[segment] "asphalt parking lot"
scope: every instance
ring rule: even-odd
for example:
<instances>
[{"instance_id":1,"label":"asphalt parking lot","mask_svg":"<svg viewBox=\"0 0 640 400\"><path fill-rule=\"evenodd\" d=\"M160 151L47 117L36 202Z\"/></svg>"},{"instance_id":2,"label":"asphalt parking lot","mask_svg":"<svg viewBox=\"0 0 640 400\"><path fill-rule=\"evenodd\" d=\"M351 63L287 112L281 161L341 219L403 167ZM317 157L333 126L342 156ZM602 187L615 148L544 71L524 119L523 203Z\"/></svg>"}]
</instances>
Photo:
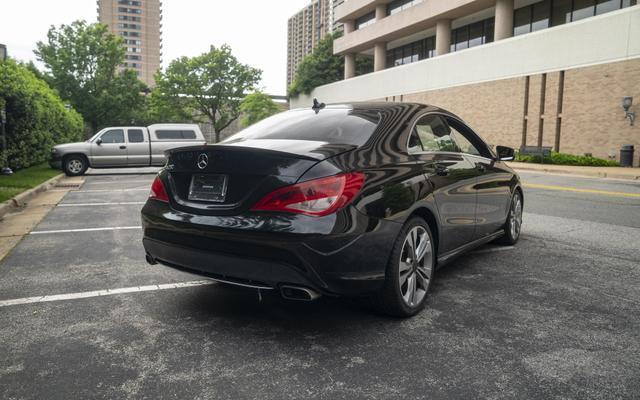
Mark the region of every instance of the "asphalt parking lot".
<instances>
[{"instance_id":1,"label":"asphalt parking lot","mask_svg":"<svg viewBox=\"0 0 640 400\"><path fill-rule=\"evenodd\" d=\"M640 398L640 183L522 173L525 189L525 214L522 240L514 247L485 246L438 271L425 311L412 319L398 320L376 315L358 301L325 298L313 303L293 303L263 292L262 302L254 290L232 288L145 262L138 216L153 177L153 170L91 171L80 190L70 192L0 264L0 399L137 398L235 399L240 398L464 398L597 399Z\"/></svg>"}]
</instances>

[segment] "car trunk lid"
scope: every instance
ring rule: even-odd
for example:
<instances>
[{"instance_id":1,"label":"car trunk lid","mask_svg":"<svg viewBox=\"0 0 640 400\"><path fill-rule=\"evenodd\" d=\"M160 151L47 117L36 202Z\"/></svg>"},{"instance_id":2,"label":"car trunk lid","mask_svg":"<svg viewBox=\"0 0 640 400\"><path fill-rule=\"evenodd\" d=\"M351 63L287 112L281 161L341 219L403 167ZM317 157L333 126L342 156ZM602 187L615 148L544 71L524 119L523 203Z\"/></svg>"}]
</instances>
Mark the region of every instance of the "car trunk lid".
<instances>
[{"instance_id":1,"label":"car trunk lid","mask_svg":"<svg viewBox=\"0 0 640 400\"><path fill-rule=\"evenodd\" d=\"M250 140L221 145L198 146L174 149L167 152L167 165L169 189L172 206L181 211L211 215L228 215L247 210L263 196L278 188L295 183L306 171L318 162L356 147L352 145L340 145L309 141L283 140Z\"/></svg>"}]
</instances>

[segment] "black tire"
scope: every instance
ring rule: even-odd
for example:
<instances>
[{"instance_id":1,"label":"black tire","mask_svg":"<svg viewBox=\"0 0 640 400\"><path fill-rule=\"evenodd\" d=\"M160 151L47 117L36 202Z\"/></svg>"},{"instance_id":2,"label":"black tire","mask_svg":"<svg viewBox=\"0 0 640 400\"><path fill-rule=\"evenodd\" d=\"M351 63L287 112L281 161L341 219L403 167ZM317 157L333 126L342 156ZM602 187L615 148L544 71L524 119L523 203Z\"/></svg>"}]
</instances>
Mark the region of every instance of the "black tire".
<instances>
[{"instance_id":1,"label":"black tire","mask_svg":"<svg viewBox=\"0 0 640 400\"><path fill-rule=\"evenodd\" d=\"M63 170L67 176L80 176L84 174L87 170L89 166L86 158L80 155L70 155L72 156L65 157L63 161Z\"/></svg>"},{"instance_id":2,"label":"black tire","mask_svg":"<svg viewBox=\"0 0 640 400\"><path fill-rule=\"evenodd\" d=\"M512 197L509 210L506 221L503 227L504 235L494 241L494 243L508 246L515 245L518 241L520 237L522 221L522 213L523 207L522 196L519 190L516 190ZM519 209L517 208L519 203ZM514 229L514 223L516 224Z\"/></svg>"},{"instance_id":3,"label":"black tire","mask_svg":"<svg viewBox=\"0 0 640 400\"><path fill-rule=\"evenodd\" d=\"M436 259L434 242L432 233L426 221L418 217L412 217L404 226L396 239L387 265L385 281L382 289L372 297L373 303L377 310L385 314L396 317L410 317L421 311L425 306L426 298L432 283L434 274ZM428 252L423 256L424 262L421 258L416 263L402 262L403 257L409 255L408 250L405 245L411 232L417 232L419 238L423 231L428 237ZM421 294L421 298L413 304L408 304L406 299L403 295L403 291L408 290L411 277L405 278L405 282L401 284L401 263L404 269L410 264L407 274L415 274L413 281L417 283L414 287L415 295ZM420 285L424 286L426 280L426 286L422 295ZM415 246L420 247L420 242Z\"/></svg>"}]
</instances>

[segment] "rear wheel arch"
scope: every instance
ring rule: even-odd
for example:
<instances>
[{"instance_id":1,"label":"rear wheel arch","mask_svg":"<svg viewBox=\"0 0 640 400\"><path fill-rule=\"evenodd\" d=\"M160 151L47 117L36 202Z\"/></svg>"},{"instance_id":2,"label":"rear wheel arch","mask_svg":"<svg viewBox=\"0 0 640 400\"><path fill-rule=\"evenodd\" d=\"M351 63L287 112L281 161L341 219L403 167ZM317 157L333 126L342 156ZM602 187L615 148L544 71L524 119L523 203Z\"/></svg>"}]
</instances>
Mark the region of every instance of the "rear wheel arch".
<instances>
[{"instance_id":1,"label":"rear wheel arch","mask_svg":"<svg viewBox=\"0 0 640 400\"><path fill-rule=\"evenodd\" d=\"M439 244L439 228L436 216L431 210L425 207L420 207L413 211L411 215L407 219L407 221L416 216L421 218L426 221L431 231L433 238L434 242L434 248L436 252L436 258L438 254Z\"/></svg>"}]
</instances>

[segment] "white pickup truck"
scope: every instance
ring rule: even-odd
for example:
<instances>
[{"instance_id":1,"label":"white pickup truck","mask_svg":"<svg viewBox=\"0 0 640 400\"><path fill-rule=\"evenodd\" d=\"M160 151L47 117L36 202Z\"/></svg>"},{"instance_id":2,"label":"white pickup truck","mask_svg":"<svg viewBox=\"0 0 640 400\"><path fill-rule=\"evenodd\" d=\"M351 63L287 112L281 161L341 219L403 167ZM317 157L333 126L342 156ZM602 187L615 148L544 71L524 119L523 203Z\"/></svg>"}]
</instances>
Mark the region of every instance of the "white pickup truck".
<instances>
[{"instance_id":1,"label":"white pickup truck","mask_svg":"<svg viewBox=\"0 0 640 400\"><path fill-rule=\"evenodd\" d=\"M52 168L61 169L69 176L76 176L84 174L88 168L105 168L163 166L165 162L164 152L169 149L190 146L207 144L198 125L192 124L156 124L148 127L109 127L102 130L85 142L71 143L54 146L51 151L51 155L49 163Z\"/></svg>"}]
</instances>

